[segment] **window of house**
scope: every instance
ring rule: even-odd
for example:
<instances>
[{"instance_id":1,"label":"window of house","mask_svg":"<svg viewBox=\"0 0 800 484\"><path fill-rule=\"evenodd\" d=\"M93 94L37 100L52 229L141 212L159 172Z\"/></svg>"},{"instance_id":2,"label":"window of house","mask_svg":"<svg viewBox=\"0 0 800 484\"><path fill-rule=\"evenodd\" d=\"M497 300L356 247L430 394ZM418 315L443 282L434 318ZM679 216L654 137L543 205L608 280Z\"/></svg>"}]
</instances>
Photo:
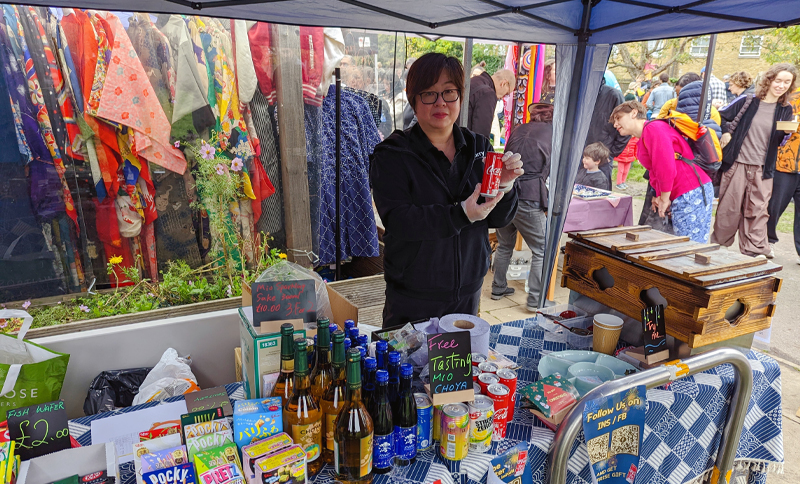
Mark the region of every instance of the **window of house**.
<instances>
[{"instance_id":1,"label":"window of house","mask_svg":"<svg viewBox=\"0 0 800 484\"><path fill-rule=\"evenodd\" d=\"M762 36L758 35L744 35L741 40L739 55L741 57L760 57L761 46L762 40Z\"/></svg>"},{"instance_id":2,"label":"window of house","mask_svg":"<svg viewBox=\"0 0 800 484\"><path fill-rule=\"evenodd\" d=\"M704 37L699 37L693 40L690 47L690 54L693 56L699 56L697 57L707 56L710 39L710 36L702 36Z\"/></svg>"}]
</instances>

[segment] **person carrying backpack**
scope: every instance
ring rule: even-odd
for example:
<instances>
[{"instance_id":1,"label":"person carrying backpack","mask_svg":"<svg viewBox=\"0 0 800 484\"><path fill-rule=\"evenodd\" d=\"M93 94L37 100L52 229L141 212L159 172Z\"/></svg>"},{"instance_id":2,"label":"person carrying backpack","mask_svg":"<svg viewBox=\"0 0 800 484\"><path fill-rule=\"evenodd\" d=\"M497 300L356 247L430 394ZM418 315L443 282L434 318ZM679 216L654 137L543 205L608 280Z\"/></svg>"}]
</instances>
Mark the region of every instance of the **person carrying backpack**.
<instances>
[{"instance_id":1,"label":"person carrying backpack","mask_svg":"<svg viewBox=\"0 0 800 484\"><path fill-rule=\"evenodd\" d=\"M671 212L674 234L687 237L696 242L708 243L711 225L713 192L711 179L702 168L691 162L695 157L687 141L682 134L668 123L658 120L647 122L645 106L635 101L628 101L616 107L611 115L610 120L621 135L640 138L637 148L638 159L650 172L650 184L657 194L652 200L652 210L663 217Z\"/></svg>"},{"instance_id":2,"label":"person carrying backpack","mask_svg":"<svg viewBox=\"0 0 800 484\"><path fill-rule=\"evenodd\" d=\"M782 63L770 67L758 83L755 95L741 96L721 111L723 135L720 141L723 146L723 158L719 200L712 238L712 242L731 247L738 230L739 236L739 249L742 254L753 256L764 255L771 258L775 255L768 241L767 226L769 217L768 207L773 191L773 184L778 148L787 133L777 130L777 121L792 120L792 108L788 101L789 96L796 88L797 70L793 65Z\"/></svg>"}]
</instances>

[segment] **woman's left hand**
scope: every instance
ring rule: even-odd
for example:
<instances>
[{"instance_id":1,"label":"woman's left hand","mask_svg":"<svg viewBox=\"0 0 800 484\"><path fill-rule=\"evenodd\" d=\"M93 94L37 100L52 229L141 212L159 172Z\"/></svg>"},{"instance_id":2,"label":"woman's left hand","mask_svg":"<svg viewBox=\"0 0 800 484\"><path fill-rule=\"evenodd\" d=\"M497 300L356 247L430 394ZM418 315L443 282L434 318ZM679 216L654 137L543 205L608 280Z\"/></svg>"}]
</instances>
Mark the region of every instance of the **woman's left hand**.
<instances>
[{"instance_id":1,"label":"woman's left hand","mask_svg":"<svg viewBox=\"0 0 800 484\"><path fill-rule=\"evenodd\" d=\"M501 171L500 186L507 187L513 183L515 179L524 174L524 170L522 168L523 164L521 160L521 156L522 155L508 151L504 153L502 159L503 163L503 167Z\"/></svg>"},{"instance_id":2,"label":"woman's left hand","mask_svg":"<svg viewBox=\"0 0 800 484\"><path fill-rule=\"evenodd\" d=\"M659 197L653 199L658 209L658 213L661 218L666 216L671 205L671 201L667 198L666 199Z\"/></svg>"}]
</instances>

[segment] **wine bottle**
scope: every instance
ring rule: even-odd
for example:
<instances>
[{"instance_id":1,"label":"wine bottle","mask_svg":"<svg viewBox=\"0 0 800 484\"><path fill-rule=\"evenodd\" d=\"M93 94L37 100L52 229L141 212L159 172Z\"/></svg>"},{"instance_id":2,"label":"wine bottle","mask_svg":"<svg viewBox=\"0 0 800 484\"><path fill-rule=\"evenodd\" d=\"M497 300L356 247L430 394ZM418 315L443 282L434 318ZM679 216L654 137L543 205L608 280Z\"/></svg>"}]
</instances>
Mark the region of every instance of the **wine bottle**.
<instances>
[{"instance_id":1,"label":"wine bottle","mask_svg":"<svg viewBox=\"0 0 800 484\"><path fill-rule=\"evenodd\" d=\"M389 363L388 367L389 377L389 399L393 406L398 396L400 380L400 353L396 351L389 352Z\"/></svg>"},{"instance_id":2,"label":"wine bottle","mask_svg":"<svg viewBox=\"0 0 800 484\"><path fill-rule=\"evenodd\" d=\"M400 385L397 399L393 405L392 410L394 429L395 449L396 457L394 462L398 465L408 465L416 461L417 445L417 412L415 399L411 387L411 380L413 373L413 366L407 363L401 366L401 374Z\"/></svg>"},{"instance_id":3,"label":"wine bottle","mask_svg":"<svg viewBox=\"0 0 800 484\"><path fill-rule=\"evenodd\" d=\"M360 353L360 365L361 375L366 375L365 368L365 362L367 355L367 350L363 346L359 346L357 347Z\"/></svg>"},{"instance_id":4,"label":"wine bottle","mask_svg":"<svg viewBox=\"0 0 800 484\"><path fill-rule=\"evenodd\" d=\"M379 340L376 344L376 352L377 370L388 370L388 343L384 340Z\"/></svg>"},{"instance_id":5,"label":"wine bottle","mask_svg":"<svg viewBox=\"0 0 800 484\"><path fill-rule=\"evenodd\" d=\"M344 342L345 355L347 352L351 347L351 341L346 335Z\"/></svg>"},{"instance_id":6,"label":"wine bottle","mask_svg":"<svg viewBox=\"0 0 800 484\"><path fill-rule=\"evenodd\" d=\"M372 483L373 447L373 422L362 402L361 395L360 353L356 350L351 348L347 354L347 364L346 371L347 377L348 397L336 421L335 440L335 465L336 478L344 484L356 483L367 484Z\"/></svg>"},{"instance_id":7,"label":"wine bottle","mask_svg":"<svg viewBox=\"0 0 800 484\"><path fill-rule=\"evenodd\" d=\"M350 333L348 335L349 339L350 338L353 345L357 345L358 343L358 337L360 333L359 332L358 328L355 327L350 329Z\"/></svg>"},{"instance_id":8,"label":"wine bottle","mask_svg":"<svg viewBox=\"0 0 800 484\"><path fill-rule=\"evenodd\" d=\"M366 357L364 365L365 369L365 372L363 380L363 388L364 402L366 407L369 408L369 405L374 395L375 387L375 382L376 362L375 358L370 357Z\"/></svg>"},{"instance_id":9,"label":"wine bottle","mask_svg":"<svg viewBox=\"0 0 800 484\"><path fill-rule=\"evenodd\" d=\"M359 346L366 348L364 349L368 349L369 343L369 336L365 334L361 335L359 335L358 340Z\"/></svg>"},{"instance_id":10,"label":"wine bottle","mask_svg":"<svg viewBox=\"0 0 800 484\"><path fill-rule=\"evenodd\" d=\"M286 403L293 392L294 359L295 353L294 341L293 337L294 331L294 326L290 323L285 323L281 325L281 362L280 373L270 396L282 398L282 404Z\"/></svg>"},{"instance_id":11,"label":"wine bottle","mask_svg":"<svg viewBox=\"0 0 800 484\"><path fill-rule=\"evenodd\" d=\"M346 386L344 340L344 331L338 330L333 333L333 354L332 363L335 376L335 380L330 386L324 395L322 399L321 405L324 416L323 428L324 436L323 459L325 463L333 464L334 460L334 443L335 421L345 402L345 390Z\"/></svg>"},{"instance_id":12,"label":"wine bottle","mask_svg":"<svg viewBox=\"0 0 800 484\"><path fill-rule=\"evenodd\" d=\"M384 370L377 370L375 375L376 385L376 390L369 403L369 412L373 420L374 426L373 451L373 471L377 474L385 474L390 472L394 463L395 449L393 420L391 406L388 399L388 372Z\"/></svg>"},{"instance_id":13,"label":"wine bottle","mask_svg":"<svg viewBox=\"0 0 800 484\"><path fill-rule=\"evenodd\" d=\"M330 346L329 319L320 319L317 323L317 334L318 342L316 350L316 364L311 374L311 392L317 402L320 402L323 396L333 381L334 377L334 372L330 360Z\"/></svg>"},{"instance_id":14,"label":"wine bottle","mask_svg":"<svg viewBox=\"0 0 800 484\"><path fill-rule=\"evenodd\" d=\"M291 397L284 403L283 414L284 429L288 430L295 444L300 445L306 453L308 474L312 476L318 473L322 466L323 462L321 455L322 431L322 413L317 402L311 393L311 383L308 370L306 349L308 344L305 339L299 338L295 340L294 388Z\"/></svg>"}]
</instances>

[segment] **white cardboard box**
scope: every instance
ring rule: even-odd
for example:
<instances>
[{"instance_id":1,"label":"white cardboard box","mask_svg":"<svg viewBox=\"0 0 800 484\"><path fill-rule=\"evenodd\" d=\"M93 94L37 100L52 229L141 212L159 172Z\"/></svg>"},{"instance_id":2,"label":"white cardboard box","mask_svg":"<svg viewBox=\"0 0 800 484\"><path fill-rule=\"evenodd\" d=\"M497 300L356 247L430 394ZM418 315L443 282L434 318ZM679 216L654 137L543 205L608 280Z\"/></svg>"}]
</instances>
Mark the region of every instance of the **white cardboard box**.
<instances>
[{"instance_id":1,"label":"white cardboard box","mask_svg":"<svg viewBox=\"0 0 800 484\"><path fill-rule=\"evenodd\" d=\"M108 443L68 449L22 462L16 484L46 484L75 475L87 475L98 471L106 470L108 476L114 476L117 483L121 483L118 471L118 464L114 444Z\"/></svg>"}]
</instances>

